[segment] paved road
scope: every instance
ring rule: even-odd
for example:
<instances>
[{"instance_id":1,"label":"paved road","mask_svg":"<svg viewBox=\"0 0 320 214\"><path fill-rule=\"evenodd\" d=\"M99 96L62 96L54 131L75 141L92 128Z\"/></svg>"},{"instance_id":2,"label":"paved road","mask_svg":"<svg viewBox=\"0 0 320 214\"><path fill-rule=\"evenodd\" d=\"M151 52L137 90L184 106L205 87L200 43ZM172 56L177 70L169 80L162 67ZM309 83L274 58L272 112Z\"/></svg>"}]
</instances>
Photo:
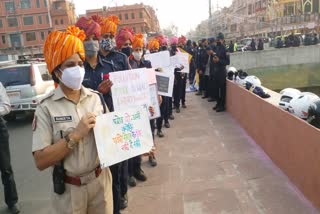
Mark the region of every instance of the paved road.
<instances>
[{"instance_id":1,"label":"paved road","mask_svg":"<svg viewBox=\"0 0 320 214\"><path fill-rule=\"evenodd\" d=\"M143 166L149 180L129 190L129 207L122 213L127 214L194 214L237 213L250 214L262 213L269 214L299 214L318 213L303 196L245 133L228 113L219 114L212 111L210 104L193 94L187 94L188 108L182 110L181 114L176 114L176 120L172 122L172 128L164 130L166 137L162 139L157 139L158 152L157 156L159 164L156 168L151 168L145 160ZM39 214L46 213L49 202L49 187L47 183L52 182L48 172L37 172L31 154L31 121L20 120L9 125L11 137L11 146L12 160L23 213L30 214ZM0 190L0 214L5 213L5 207L3 203L3 189L1 185Z\"/></svg>"}]
</instances>

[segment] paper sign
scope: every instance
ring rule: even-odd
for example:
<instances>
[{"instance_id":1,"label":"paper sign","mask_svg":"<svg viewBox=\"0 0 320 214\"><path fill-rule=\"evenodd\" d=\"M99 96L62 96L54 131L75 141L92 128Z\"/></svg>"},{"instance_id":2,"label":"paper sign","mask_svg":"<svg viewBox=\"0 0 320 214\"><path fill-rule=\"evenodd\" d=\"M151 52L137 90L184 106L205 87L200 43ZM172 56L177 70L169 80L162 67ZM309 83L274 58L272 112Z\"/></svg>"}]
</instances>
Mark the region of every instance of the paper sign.
<instances>
[{"instance_id":1,"label":"paper sign","mask_svg":"<svg viewBox=\"0 0 320 214\"><path fill-rule=\"evenodd\" d=\"M154 69L147 69L148 84L150 85L152 84L156 84L156 74Z\"/></svg>"},{"instance_id":2,"label":"paper sign","mask_svg":"<svg viewBox=\"0 0 320 214\"><path fill-rule=\"evenodd\" d=\"M183 66L185 68L178 72L189 73L189 54L185 53L178 52L177 54L176 52L176 55L170 57L170 66L175 67L179 67Z\"/></svg>"},{"instance_id":3,"label":"paper sign","mask_svg":"<svg viewBox=\"0 0 320 214\"><path fill-rule=\"evenodd\" d=\"M164 73L160 72L157 72L156 75L158 90L158 94L163 96L172 97L173 91L174 78L174 74Z\"/></svg>"},{"instance_id":4,"label":"paper sign","mask_svg":"<svg viewBox=\"0 0 320 214\"><path fill-rule=\"evenodd\" d=\"M159 68L168 67L170 64L170 55L169 51L160 51L160 52L149 54L144 55L144 58L147 60L151 61L152 67L155 68Z\"/></svg>"},{"instance_id":5,"label":"paper sign","mask_svg":"<svg viewBox=\"0 0 320 214\"><path fill-rule=\"evenodd\" d=\"M116 72L110 72L110 80L114 83L111 89L112 93L113 103L115 111L128 109L133 107L142 106L148 111L148 107L150 102L150 91L147 77L146 72L147 72L145 68L140 69L136 69Z\"/></svg>"},{"instance_id":6,"label":"paper sign","mask_svg":"<svg viewBox=\"0 0 320 214\"><path fill-rule=\"evenodd\" d=\"M96 123L94 131L98 154L101 166L103 168L110 166L136 156L149 152L153 146L153 140L148 116L146 111L142 108L136 108L104 114L96 118Z\"/></svg>"},{"instance_id":7,"label":"paper sign","mask_svg":"<svg viewBox=\"0 0 320 214\"><path fill-rule=\"evenodd\" d=\"M150 92L150 101L151 105L154 109L154 113L152 116L150 112L149 115L150 113L149 118L152 119L153 119L161 117L161 115L158 96L157 84L151 84L150 86L149 84Z\"/></svg>"}]
</instances>

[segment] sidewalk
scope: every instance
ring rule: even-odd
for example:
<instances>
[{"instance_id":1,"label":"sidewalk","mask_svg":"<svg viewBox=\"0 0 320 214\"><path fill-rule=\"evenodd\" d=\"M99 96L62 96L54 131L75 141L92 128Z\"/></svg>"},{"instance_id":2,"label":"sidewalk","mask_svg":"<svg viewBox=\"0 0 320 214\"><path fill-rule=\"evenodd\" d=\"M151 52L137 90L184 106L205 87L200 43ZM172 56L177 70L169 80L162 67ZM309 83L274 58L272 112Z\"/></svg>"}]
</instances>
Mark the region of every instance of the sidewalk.
<instances>
[{"instance_id":1,"label":"sidewalk","mask_svg":"<svg viewBox=\"0 0 320 214\"><path fill-rule=\"evenodd\" d=\"M144 183L139 183L136 187L129 189L129 207L121 213L128 214L200 214L233 213L254 214L259 213L282 214L286 213L295 214L319 213L291 183L285 175L280 171L228 113L215 113L212 109L213 105L190 92L187 96L188 109L182 109L181 114L175 114L176 119L171 122L171 128L163 130L166 136L162 139L156 138L158 166L152 169L148 164L145 157L143 168L149 179Z\"/></svg>"}]
</instances>

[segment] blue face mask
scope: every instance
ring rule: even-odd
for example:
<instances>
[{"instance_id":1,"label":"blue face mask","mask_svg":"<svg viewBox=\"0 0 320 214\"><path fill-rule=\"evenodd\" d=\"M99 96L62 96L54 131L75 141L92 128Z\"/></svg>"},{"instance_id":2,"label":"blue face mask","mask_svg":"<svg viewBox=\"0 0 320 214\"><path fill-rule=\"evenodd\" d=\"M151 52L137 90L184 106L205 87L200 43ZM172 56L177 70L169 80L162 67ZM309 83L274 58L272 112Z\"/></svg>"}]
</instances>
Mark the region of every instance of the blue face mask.
<instances>
[{"instance_id":1,"label":"blue face mask","mask_svg":"<svg viewBox=\"0 0 320 214\"><path fill-rule=\"evenodd\" d=\"M110 39L104 39L100 41L100 48L106 51L112 51L116 46L115 41Z\"/></svg>"},{"instance_id":2,"label":"blue face mask","mask_svg":"<svg viewBox=\"0 0 320 214\"><path fill-rule=\"evenodd\" d=\"M128 57L132 54L132 48L130 47L124 47L126 48L122 48L121 51L123 53Z\"/></svg>"}]
</instances>

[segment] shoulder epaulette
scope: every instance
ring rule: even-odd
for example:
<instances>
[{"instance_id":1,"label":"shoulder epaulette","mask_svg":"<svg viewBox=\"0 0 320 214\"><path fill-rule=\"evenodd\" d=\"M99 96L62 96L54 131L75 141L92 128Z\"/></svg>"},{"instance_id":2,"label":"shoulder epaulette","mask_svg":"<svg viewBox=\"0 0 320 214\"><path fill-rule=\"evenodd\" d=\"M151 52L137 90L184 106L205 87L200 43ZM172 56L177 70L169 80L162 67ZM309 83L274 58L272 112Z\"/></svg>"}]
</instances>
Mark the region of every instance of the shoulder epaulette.
<instances>
[{"instance_id":1,"label":"shoulder epaulette","mask_svg":"<svg viewBox=\"0 0 320 214\"><path fill-rule=\"evenodd\" d=\"M47 99L53 96L54 95L54 91L56 90L53 90L51 91L43 96L44 97L40 98L39 103L41 103L45 101Z\"/></svg>"}]
</instances>

